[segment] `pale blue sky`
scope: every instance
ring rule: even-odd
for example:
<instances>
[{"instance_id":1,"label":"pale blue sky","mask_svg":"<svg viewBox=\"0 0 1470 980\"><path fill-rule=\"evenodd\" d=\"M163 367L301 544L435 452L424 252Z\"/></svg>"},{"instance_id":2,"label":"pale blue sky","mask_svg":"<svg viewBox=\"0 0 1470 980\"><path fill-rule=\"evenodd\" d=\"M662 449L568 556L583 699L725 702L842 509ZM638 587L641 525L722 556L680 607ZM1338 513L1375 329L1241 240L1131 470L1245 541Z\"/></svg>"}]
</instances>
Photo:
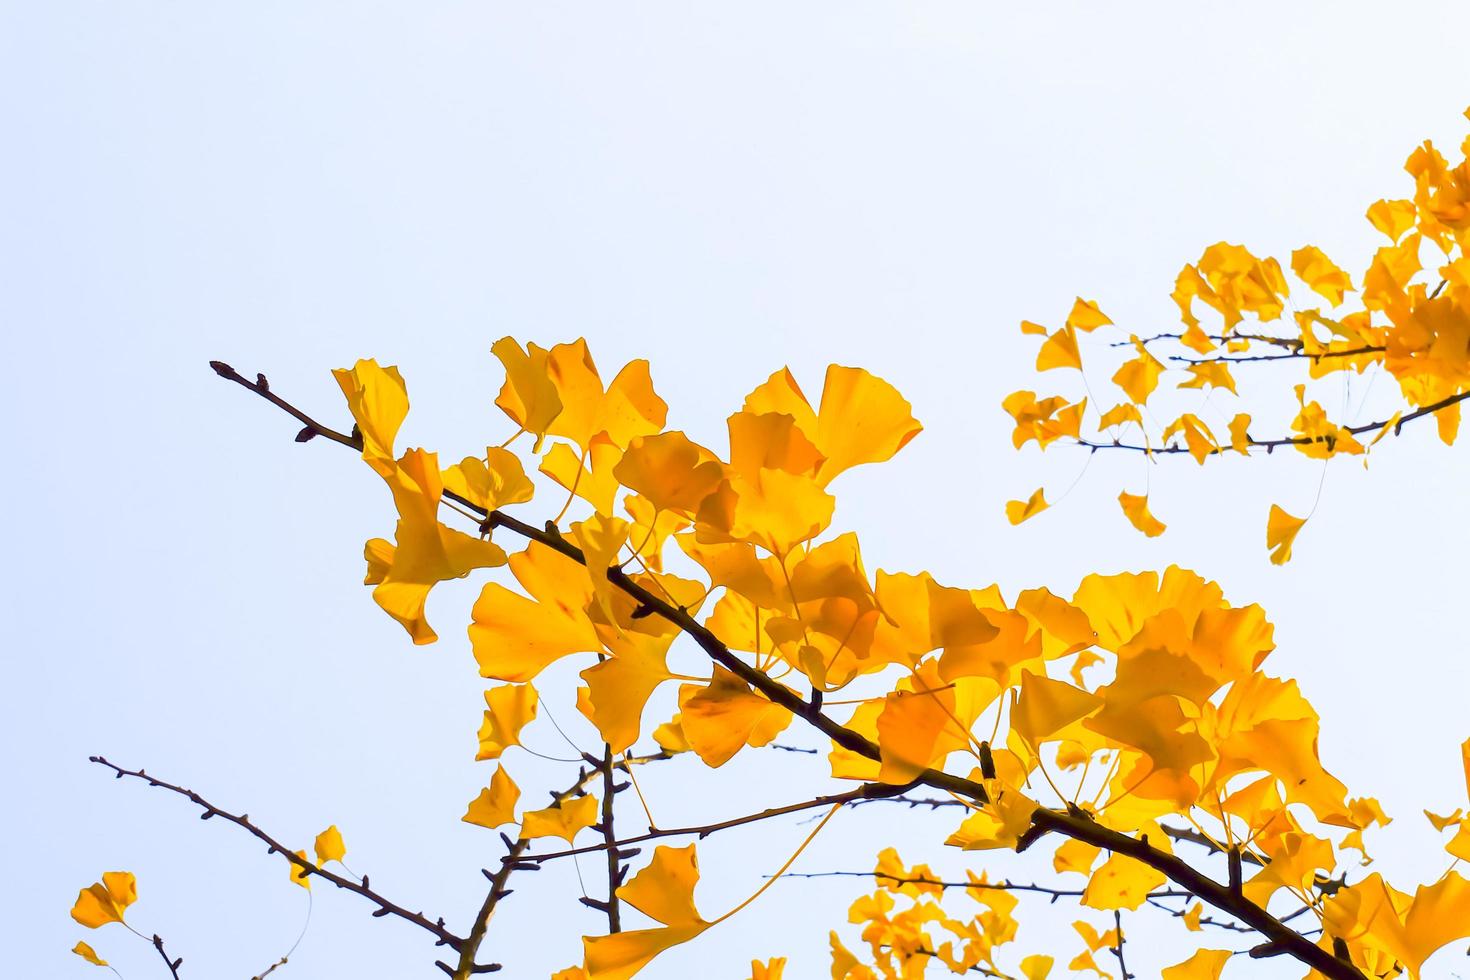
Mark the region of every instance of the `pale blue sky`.
<instances>
[{"instance_id":1,"label":"pale blue sky","mask_svg":"<svg viewBox=\"0 0 1470 980\"><path fill-rule=\"evenodd\" d=\"M814 390L828 361L868 366L907 393L927 430L892 463L844 480L837 524L861 530L869 568L928 569L953 584L1071 589L1085 572L1187 565L1222 581L1233 600L1266 604L1281 644L1268 669L1298 677L1325 717L1321 751L1330 768L1401 818L1378 837L1381 866L1408 883L1443 866L1417 810L1464 804L1456 746L1465 736L1465 455L1415 431L1362 467L1335 464L1291 566L1270 568L1262 543L1267 506L1311 507L1320 465L1285 456L1198 470L1186 460L1153 471L1153 507L1173 528L1146 541L1117 514L1116 492L1145 480L1142 461L1100 456L1062 506L1014 530L1001 506L1044 482L1059 496L1083 464L1077 452L1013 454L999 399L1034 380L1021 317L1057 322L1079 292L1140 333L1174 321L1167 294L1178 267L1221 238L1280 255L1310 240L1355 269L1374 244L1362 210L1403 190L1402 159L1423 136L1457 145L1470 92L1464 3L1012 4L533 4L0 0L0 309L12 448L4 595L11 680L0 695L6 745L6 961L17 976L88 976L68 947L86 937L131 980L160 975L153 951L114 927L89 937L66 916L77 889L113 867L139 874L138 927L163 934L191 977L250 977L283 953L302 924L303 896L255 843L156 791L112 782L84 760L92 752L181 781L303 846L329 822L343 828L351 865L393 896L463 928L500 845L457 819L490 770L471 761L482 695L461 629L478 582L435 593L439 646L416 650L360 587L362 540L392 530L390 504L375 476L334 446L292 444L293 425L207 371L209 357L268 374L277 389L330 420L345 417L328 370L367 355L402 367L415 406L402 440L458 456L505 437L489 344L506 333L546 343L586 336L605 372L646 355L675 425L715 444L744 392L784 363ZM826 930L844 922L853 882L785 882L721 929L657 962L645 975L739 978L749 957L790 953L792 978L826 975ZM411 928L369 918L362 901L318 886L311 930L282 977L433 977L430 946ZM522 884L494 925L488 949L517 977L543 976L580 958L576 935L599 928L567 864ZM662 823L729 814L796 799L824 765L796 755L748 753L731 765L744 790L684 759L646 777ZM728 908L778 865L807 829L791 821L715 838L701 848L704 908ZM844 813L799 862L802 871L869 867L897 813ZM1032 914L1016 950L1071 956L1070 912ZM953 820L915 815L903 851L957 873L966 863L937 846ZM515 773L528 788L565 780L557 767L520 756ZM1164 941L1134 967L1143 976L1184 954ZM566 748L543 720L527 741L552 754Z\"/></svg>"}]
</instances>

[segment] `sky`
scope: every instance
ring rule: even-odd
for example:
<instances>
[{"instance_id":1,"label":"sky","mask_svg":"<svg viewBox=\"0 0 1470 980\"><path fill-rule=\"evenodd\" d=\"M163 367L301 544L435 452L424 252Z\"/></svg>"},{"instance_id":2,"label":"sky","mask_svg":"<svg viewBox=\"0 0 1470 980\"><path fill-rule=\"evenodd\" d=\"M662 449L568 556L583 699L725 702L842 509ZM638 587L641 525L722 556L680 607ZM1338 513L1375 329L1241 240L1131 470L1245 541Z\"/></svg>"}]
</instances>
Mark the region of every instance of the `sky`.
<instances>
[{"instance_id":1,"label":"sky","mask_svg":"<svg viewBox=\"0 0 1470 980\"><path fill-rule=\"evenodd\" d=\"M138 873L137 928L161 934L189 977L252 976L283 955L301 931L309 900L257 843L155 789L112 781L86 758L96 753L186 785L303 848L330 822L343 829L350 866L395 899L464 928L501 845L458 817L490 772L472 759L484 691L460 629L481 580L441 587L429 607L442 642L416 649L361 588L363 540L392 531L392 507L378 480L338 446L293 443L294 424L205 367L218 357L341 427L347 415L328 371L367 356L401 366L414 406L400 442L465 456L510 434L492 401L501 377L489 346L504 334L545 344L585 337L605 374L645 356L674 426L715 446L744 393L784 364L814 393L828 362L867 367L904 391L926 430L892 462L843 477L836 525L861 531L868 569L929 570L946 583L1071 591L1084 574L1185 565L1221 582L1232 601L1265 605L1280 644L1267 669L1298 678L1324 718L1320 750L1328 768L1399 818L1376 836L1378 865L1406 884L1439 875L1444 858L1418 811L1464 805L1457 746L1465 737L1465 454L1411 430L1362 465L1277 456L1212 465L1011 449L1003 395L1036 382L1021 318L1057 324L1080 293L1136 333L1173 325L1172 276L1218 239L1280 256L1309 241L1356 269L1376 244L1363 209L1406 190L1402 160L1426 136L1452 148L1464 137L1470 8L1460 3L1015 4L967 3L534 4L0 1L0 338L13 477L5 482L7 682L0 691L7 780L5 921L15 975L81 977L93 969L66 951L85 937L130 980L161 975L155 952L114 926L89 936L66 915L79 889L115 867ZM729 923L656 961L645 977L747 977L750 958L789 954L791 977L825 976L827 941L862 882L785 880ZM750 750L714 774L685 759L649 768L642 784L663 825L710 819L797 799L826 776L823 759ZM372 918L359 898L317 884L304 939L277 976L437 976L432 948L413 927ZM600 917L578 904L577 868L563 863L522 884L495 921L485 950L514 976L542 976L576 961ZM942 849L953 817L870 809L838 815L795 870L866 869L887 842L946 871L1034 868ZM731 908L781 863L810 828L793 818L710 838L701 848L703 909ZM1313 515L1289 566L1268 565L1263 538L1270 503ZM1028 916L1016 952L1076 953L1067 909ZM1146 485L1169 533L1145 540L1118 514L1116 492ZM1017 529L1005 523L1003 505L1043 484L1058 506ZM517 753L517 779L550 789L571 767ZM1190 947L1162 937L1137 951L1140 976L1183 957ZM545 755L571 751L543 718L526 739ZM552 706L573 741L591 742L565 699ZM1383 391L1345 393L1370 418ZM1139 912L1139 932L1172 932ZM1429 970L1452 976L1449 950Z\"/></svg>"}]
</instances>

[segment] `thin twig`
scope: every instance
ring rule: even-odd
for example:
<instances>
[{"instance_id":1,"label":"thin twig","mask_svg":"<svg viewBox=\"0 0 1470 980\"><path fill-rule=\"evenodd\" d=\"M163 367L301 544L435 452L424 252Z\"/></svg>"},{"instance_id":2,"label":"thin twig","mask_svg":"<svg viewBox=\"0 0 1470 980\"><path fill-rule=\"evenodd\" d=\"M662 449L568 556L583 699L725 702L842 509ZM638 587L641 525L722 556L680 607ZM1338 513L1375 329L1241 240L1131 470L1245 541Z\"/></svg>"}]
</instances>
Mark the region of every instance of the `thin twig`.
<instances>
[{"instance_id":1,"label":"thin twig","mask_svg":"<svg viewBox=\"0 0 1470 980\"><path fill-rule=\"evenodd\" d=\"M268 846L268 853L279 853L300 870L298 876L303 878L315 875L337 886L360 895L378 907L375 916L391 915L413 924L433 935L437 945L447 945L457 949L463 941L444 927L442 918L432 922L421 913L410 911L391 901L370 887L366 877L359 883L343 877L303 859L251 821L247 814L235 814L222 809L191 790L153 777L141 769L134 771L121 767L101 756L91 756L88 760L114 771L116 778L133 777L186 798L204 810L201 819L219 817L244 829Z\"/></svg>"},{"instance_id":2,"label":"thin twig","mask_svg":"<svg viewBox=\"0 0 1470 980\"><path fill-rule=\"evenodd\" d=\"M816 808L837 805L852 805L862 800L879 799L883 794L901 792L904 787L879 784L866 784L861 787L845 793L818 797L813 799L774 808L714 823L669 829L655 829L638 836L542 854L527 854L521 859L540 863L571 856L608 850L616 850L648 841L673 836L697 836L701 839L720 831L774 817Z\"/></svg>"},{"instance_id":3,"label":"thin twig","mask_svg":"<svg viewBox=\"0 0 1470 980\"><path fill-rule=\"evenodd\" d=\"M179 980L180 975L178 969L182 962L182 957L171 959L165 950L163 941L158 934L154 934L151 938L151 942L153 946L167 965L171 975L175 980Z\"/></svg>"}]
</instances>

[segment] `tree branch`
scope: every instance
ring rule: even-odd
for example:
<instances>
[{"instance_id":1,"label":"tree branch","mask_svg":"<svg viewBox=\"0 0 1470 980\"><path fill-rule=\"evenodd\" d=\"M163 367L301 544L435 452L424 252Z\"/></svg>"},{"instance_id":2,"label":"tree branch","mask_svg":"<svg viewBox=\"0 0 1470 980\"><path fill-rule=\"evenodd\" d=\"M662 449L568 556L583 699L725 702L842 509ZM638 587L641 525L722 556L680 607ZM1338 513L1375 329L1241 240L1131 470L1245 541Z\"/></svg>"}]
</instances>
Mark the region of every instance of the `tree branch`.
<instances>
[{"instance_id":1,"label":"tree branch","mask_svg":"<svg viewBox=\"0 0 1470 980\"><path fill-rule=\"evenodd\" d=\"M644 834L628 838L541 854L528 854L522 859L539 863L581 854L616 850L648 841L667 837L696 835L702 839L716 832L774 817L821 807L830 807L834 805L852 805L865 800L875 800L902 792L906 787L877 784L866 784L861 787L845 793L820 797L718 822L679 828L651 830Z\"/></svg>"},{"instance_id":2,"label":"tree branch","mask_svg":"<svg viewBox=\"0 0 1470 980\"><path fill-rule=\"evenodd\" d=\"M606 853L608 892L606 908L610 934L621 932L620 901L617 892L622 876L618 843L614 823L614 797L617 790L614 777L614 757L610 744L604 743L604 754L600 770L604 794L601 803L601 825Z\"/></svg>"},{"instance_id":3,"label":"tree branch","mask_svg":"<svg viewBox=\"0 0 1470 980\"><path fill-rule=\"evenodd\" d=\"M1038 807L1032 816L1032 826L1017 843L1018 852L1052 831L1139 860L1206 902L1250 926L1300 961L1333 980L1364 980L1360 971L1290 929L1265 910L1193 868L1186 862L1141 840L1106 828L1082 812ZM725 667L771 701L792 712L842 747L874 761L882 761L880 746L822 713L819 704L812 704L729 650L721 640L684 610L641 586L619 567L610 567L604 573L611 584L691 637L711 659ZM543 531L498 510L488 511L446 490L445 495L485 518L479 527L484 534L500 526L554 550L580 564L587 565L583 552L564 538L552 523ZM982 783L928 767L919 773L914 783L962 796L981 804L991 801ZM322 427L271 394L242 380L238 381L310 425ZM1470 391L1415 414L1414 418L1470 396ZM349 439L336 439L346 445L354 445Z\"/></svg>"},{"instance_id":4,"label":"tree branch","mask_svg":"<svg viewBox=\"0 0 1470 980\"><path fill-rule=\"evenodd\" d=\"M408 911L370 888L366 875L359 883L343 877L303 859L252 822L246 813L237 815L221 809L193 791L148 775L143 768L135 771L123 768L101 756L91 756L88 760L114 771L115 778L132 777L186 798L204 810L201 819L220 817L244 829L268 846L268 854L280 853L292 864L301 869L299 877L317 876L337 886L360 895L378 907L375 916L392 915L411 923L436 937L436 945L447 945L457 949L463 941L444 927L444 920L430 921L422 913ZM155 943L162 953L161 941Z\"/></svg>"},{"instance_id":5,"label":"tree branch","mask_svg":"<svg viewBox=\"0 0 1470 980\"><path fill-rule=\"evenodd\" d=\"M182 962L182 957L171 960L165 950L163 941L158 934L154 934L151 938L151 943L167 966L174 980L179 980L180 975L178 969Z\"/></svg>"}]
</instances>

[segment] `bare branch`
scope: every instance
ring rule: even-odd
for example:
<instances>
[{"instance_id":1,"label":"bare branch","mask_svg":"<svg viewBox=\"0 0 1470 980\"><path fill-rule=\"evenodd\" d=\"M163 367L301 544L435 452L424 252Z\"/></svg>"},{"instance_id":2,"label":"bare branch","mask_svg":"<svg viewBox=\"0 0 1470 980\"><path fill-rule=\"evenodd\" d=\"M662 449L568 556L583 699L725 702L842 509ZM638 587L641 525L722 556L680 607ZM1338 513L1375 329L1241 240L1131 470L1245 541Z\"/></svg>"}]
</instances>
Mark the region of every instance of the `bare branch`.
<instances>
[{"instance_id":1,"label":"bare branch","mask_svg":"<svg viewBox=\"0 0 1470 980\"><path fill-rule=\"evenodd\" d=\"M132 777L186 798L204 810L201 819L219 817L242 828L268 846L268 853L279 853L299 869L299 877L317 876L343 889L359 894L377 906L376 916L392 915L413 924L433 935L437 945L447 945L458 950L463 941L444 927L444 920L430 921L422 913L410 911L391 901L370 887L366 875L360 883L343 877L303 859L251 821L247 814L236 814L223 810L193 791L148 775L143 768L135 771L121 767L101 756L91 756L88 760L114 771L116 778ZM155 945L162 951L161 942L155 937Z\"/></svg>"}]
</instances>

